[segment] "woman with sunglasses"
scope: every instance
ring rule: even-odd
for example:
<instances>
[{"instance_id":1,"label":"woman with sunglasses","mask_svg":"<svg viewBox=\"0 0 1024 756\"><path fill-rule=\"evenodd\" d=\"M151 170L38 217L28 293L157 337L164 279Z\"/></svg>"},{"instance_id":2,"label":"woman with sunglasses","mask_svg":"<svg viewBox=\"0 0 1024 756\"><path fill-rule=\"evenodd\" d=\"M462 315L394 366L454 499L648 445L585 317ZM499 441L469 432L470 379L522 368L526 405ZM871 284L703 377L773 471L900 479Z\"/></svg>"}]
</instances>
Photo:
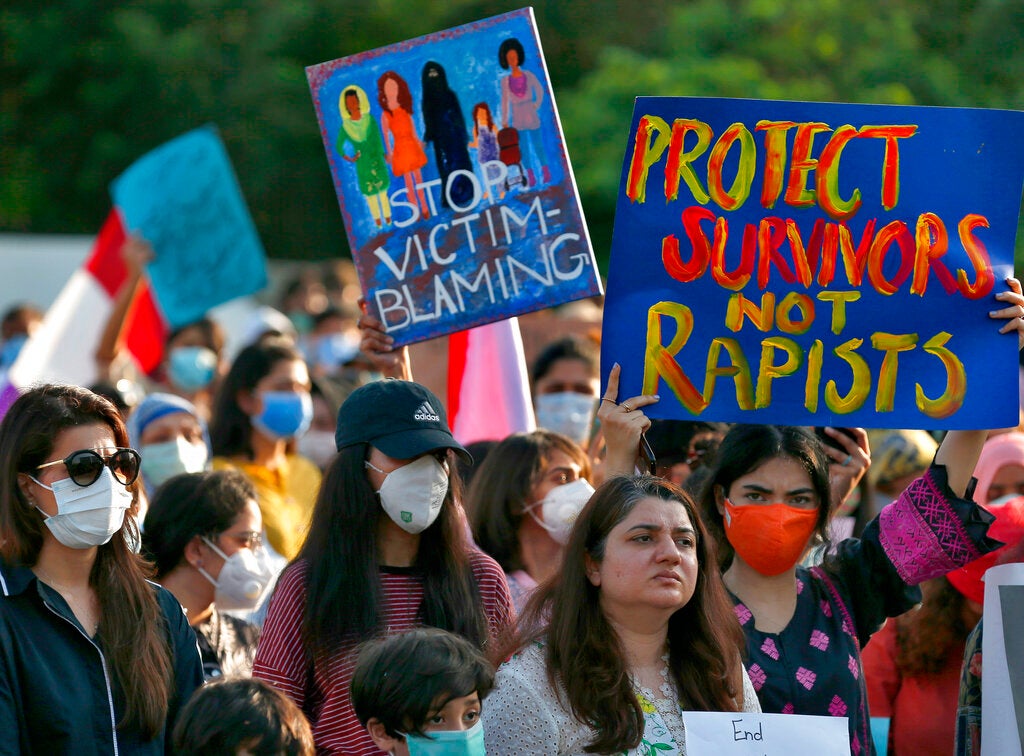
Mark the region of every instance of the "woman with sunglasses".
<instances>
[{"instance_id":1,"label":"woman with sunglasses","mask_svg":"<svg viewBox=\"0 0 1024 756\"><path fill-rule=\"evenodd\" d=\"M128 434L116 409L106 400L78 386L42 385L17 398L0 425L0 617L0 729L5 743L22 753L101 753L164 754L178 710L203 680L196 640L177 601L170 593L146 580L147 564L128 547L139 540L137 524L129 512L134 500L140 460L137 452L126 447Z\"/></svg>"}]
</instances>

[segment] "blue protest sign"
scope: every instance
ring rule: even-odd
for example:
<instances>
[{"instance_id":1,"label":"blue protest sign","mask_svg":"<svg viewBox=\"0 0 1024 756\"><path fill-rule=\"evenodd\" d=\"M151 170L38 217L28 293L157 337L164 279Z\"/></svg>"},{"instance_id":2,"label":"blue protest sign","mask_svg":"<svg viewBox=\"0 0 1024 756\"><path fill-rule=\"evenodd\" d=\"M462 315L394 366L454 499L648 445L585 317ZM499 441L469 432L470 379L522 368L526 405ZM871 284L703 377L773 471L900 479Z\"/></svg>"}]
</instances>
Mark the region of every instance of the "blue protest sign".
<instances>
[{"instance_id":1,"label":"blue protest sign","mask_svg":"<svg viewBox=\"0 0 1024 756\"><path fill-rule=\"evenodd\" d=\"M1001 336L988 311L1003 307L994 297L1011 273L1024 166L1019 140L1024 114L1010 111L690 98L637 98L628 140L617 206L604 319L602 368L622 364L620 396L659 393L651 416L736 422L940 429L1016 426L1018 422L1017 338Z\"/></svg>"},{"instance_id":2,"label":"blue protest sign","mask_svg":"<svg viewBox=\"0 0 1024 756\"><path fill-rule=\"evenodd\" d=\"M261 289L267 284L264 251L225 149L214 126L197 128L160 146L136 161L111 184L113 203L120 209L127 229L144 237L154 249L155 259L146 267L156 302L172 329L200 319L211 307Z\"/></svg>"},{"instance_id":3,"label":"blue protest sign","mask_svg":"<svg viewBox=\"0 0 1024 756\"><path fill-rule=\"evenodd\" d=\"M567 154L531 9L526 9L307 68L307 76L349 241L367 304L398 344L411 343L601 293L600 281Z\"/></svg>"}]
</instances>

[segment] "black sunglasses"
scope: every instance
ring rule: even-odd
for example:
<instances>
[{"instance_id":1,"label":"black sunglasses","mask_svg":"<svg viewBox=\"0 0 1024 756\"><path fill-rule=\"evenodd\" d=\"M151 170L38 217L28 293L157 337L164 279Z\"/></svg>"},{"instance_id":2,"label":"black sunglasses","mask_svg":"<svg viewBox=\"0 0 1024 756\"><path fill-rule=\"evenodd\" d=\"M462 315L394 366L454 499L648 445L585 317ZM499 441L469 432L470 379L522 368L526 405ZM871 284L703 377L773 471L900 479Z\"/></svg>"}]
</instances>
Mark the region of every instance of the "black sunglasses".
<instances>
[{"instance_id":1,"label":"black sunglasses","mask_svg":"<svg viewBox=\"0 0 1024 756\"><path fill-rule=\"evenodd\" d=\"M141 457L136 450L128 448L116 448L109 457L103 457L97 450L87 449L75 451L62 460L58 460L40 465L37 470L59 464L64 464L72 481L79 486L84 487L90 486L98 480L105 466L109 468L116 479L125 486L132 484L137 479L140 469Z\"/></svg>"}]
</instances>

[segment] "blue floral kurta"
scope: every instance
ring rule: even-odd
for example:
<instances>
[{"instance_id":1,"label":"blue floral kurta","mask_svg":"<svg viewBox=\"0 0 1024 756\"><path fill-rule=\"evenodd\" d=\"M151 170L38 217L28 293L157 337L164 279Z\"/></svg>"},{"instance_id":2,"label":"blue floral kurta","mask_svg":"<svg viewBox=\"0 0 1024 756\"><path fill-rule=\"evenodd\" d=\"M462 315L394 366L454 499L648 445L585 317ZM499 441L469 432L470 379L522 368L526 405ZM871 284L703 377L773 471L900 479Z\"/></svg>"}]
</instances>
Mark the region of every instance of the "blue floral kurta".
<instances>
[{"instance_id":1,"label":"blue floral kurta","mask_svg":"<svg viewBox=\"0 0 1024 756\"><path fill-rule=\"evenodd\" d=\"M797 568L797 603L793 618L780 634L758 631L751 611L734 595L735 610L747 638L747 670L764 712L848 717L852 756L873 753L860 650L887 617L904 613L922 599L917 583L943 574L999 546L985 535L993 517L972 502L973 480L965 499L958 499L948 488L944 466L934 465L866 527L860 539L845 539L823 567Z\"/></svg>"}]
</instances>

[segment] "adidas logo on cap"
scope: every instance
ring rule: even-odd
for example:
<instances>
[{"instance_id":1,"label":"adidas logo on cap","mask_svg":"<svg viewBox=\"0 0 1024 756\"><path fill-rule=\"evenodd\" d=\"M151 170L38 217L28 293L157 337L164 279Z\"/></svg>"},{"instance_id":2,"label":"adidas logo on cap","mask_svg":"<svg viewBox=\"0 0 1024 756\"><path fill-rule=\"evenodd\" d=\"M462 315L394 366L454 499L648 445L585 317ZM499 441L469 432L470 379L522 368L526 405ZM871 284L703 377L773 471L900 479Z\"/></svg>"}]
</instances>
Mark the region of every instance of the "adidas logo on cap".
<instances>
[{"instance_id":1,"label":"adidas logo on cap","mask_svg":"<svg viewBox=\"0 0 1024 756\"><path fill-rule=\"evenodd\" d=\"M415 412L414 419L419 421L440 422L440 418L428 401L424 401Z\"/></svg>"}]
</instances>

